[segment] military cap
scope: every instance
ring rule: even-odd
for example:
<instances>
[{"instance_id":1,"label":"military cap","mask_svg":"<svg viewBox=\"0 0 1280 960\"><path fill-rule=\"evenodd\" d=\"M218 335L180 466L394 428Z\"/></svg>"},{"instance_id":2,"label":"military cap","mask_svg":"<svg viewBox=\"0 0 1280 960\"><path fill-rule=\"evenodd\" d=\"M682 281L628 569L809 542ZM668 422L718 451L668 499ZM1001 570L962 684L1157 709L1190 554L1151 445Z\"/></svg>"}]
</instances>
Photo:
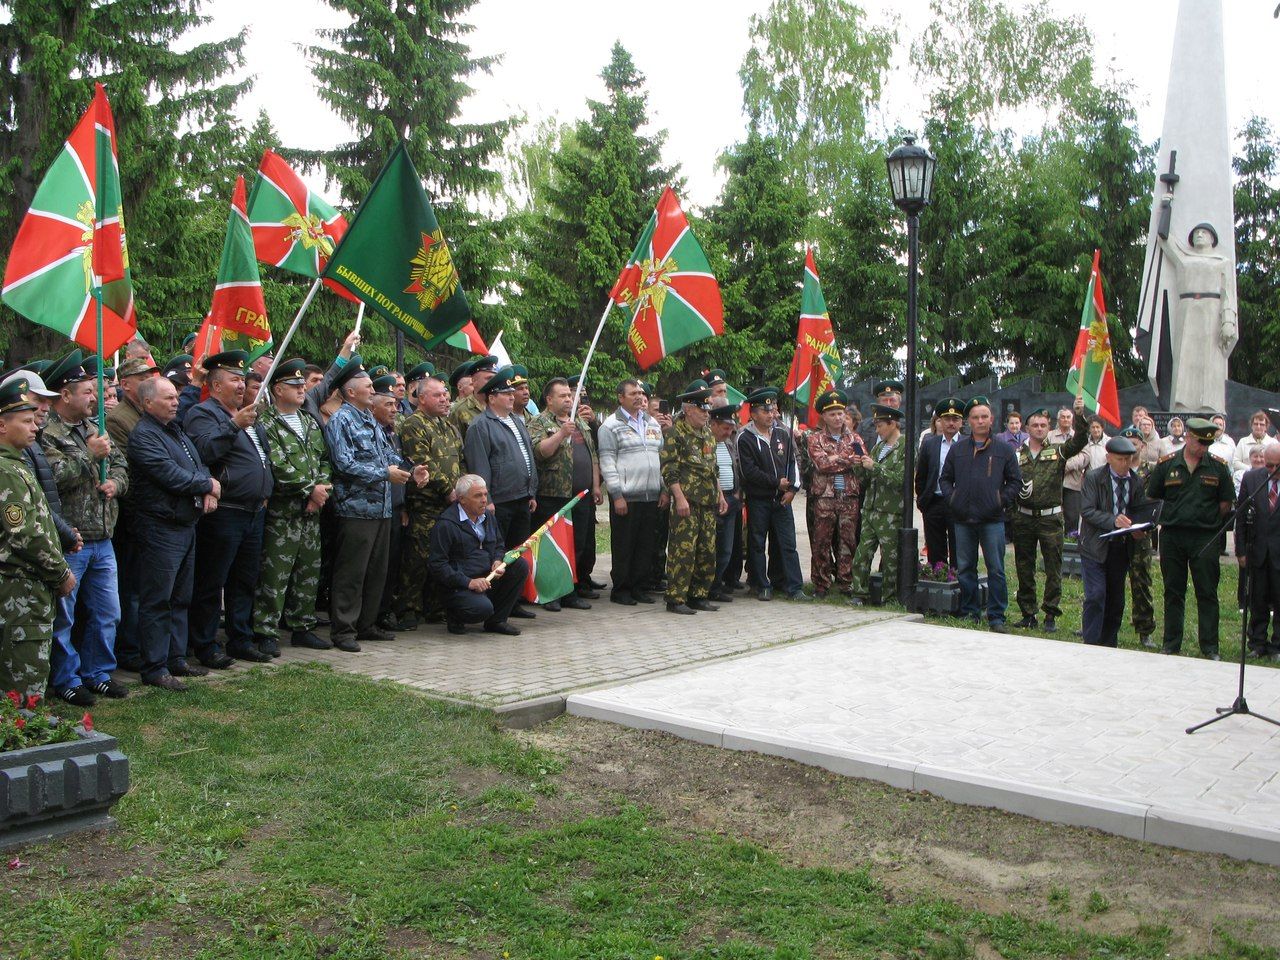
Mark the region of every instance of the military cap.
<instances>
[{"instance_id":1,"label":"military cap","mask_svg":"<svg viewBox=\"0 0 1280 960\"><path fill-rule=\"evenodd\" d=\"M38 407L31 399L28 393L30 381L23 372L9 377L0 384L0 415L34 410Z\"/></svg>"},{"instance_id":2,"label":"military cap","mask_svg":"<svg viewBox=\"0 0 1280 960\"><path fill-rule=\"evenodd\" d=\"M24 365L21 369L33 372L38 374L43 375L53 363L53 360L43 359L35 359Z\"/></svg>"},{"instance_id":3,"label":"military cap","mask_svg":"<svg viewBox=\"0 0 1280 960\"><path fill-rule=\"evenodd\" d=\"M476 358L471 361L472 364L471 373L486 371L497 371L499 362L499 358L495 355L485 355Z\"/></svg>"},{"instance_id":4,"label":"military cap","mask_svg":"<svg viewBox=\"0 0 1280 960\"><path fill-rule=\"evenodd\" d=\"M879 397L894 393L901 394L904 392L904 384L898 380L888 379L876 382L873 389L874 396Z\"/></svg>"},{"instance_id":5,"label":"military cap","mask_svg":"<svg viewBox=\"0 0 1280 960\"><path fill-rule=\"evenodd\" d=\"M247 351L237 350L231 350L209 355L204 358L201 364L204 370L211 372L218 370L224 370L244 376L249 357Z\"/></svg>"},{"instance_id":6,"label":"military cap","mask_svg":"<svg viewBox=\"0 0 1280 960\"><path fill-rule=\"evenodd\" d=\"M13 373L7 374L0 374L0 381L4 382L21 377L28 381L26 393L50 399L60 396L59 392L49 390L40 375L26 368L23 368Z\"/></svg>"},{"instance_id":7,"label":"military cap","mask_svg":"<svg viewBox=\"0 0 1280 960\"><path fill-rule=\"evenodd\" d=\"M722 369L714 368L704 372L703 378L709 387L717 386L728 382L725 373Z\"/></svg>"},{"instance_id":8,"label":"military cap","mask_svg":"<svg viewBox=\"0 0 1280 960\"><path fill-rule=\"evenodd\" d=\"M1136 454L1137 450L1131 439L1121 434L1108 440L1105 446L1106 452L1115 454L1126 455Z\"/></svg>"},{"instance_id":9,"label":"military cap","mask_svg":"<svg viewBox=\"0 0 1280 960\"><path fill-rule=\"evenodd\" d=\"M372 378L372 384L375 394L390 396L395 396L392 392L396 384L396 378L394 374L388 373Z\"/></svg>"},{"instance_id":10,"label":"military cap","mask_svg":"<svg viewBox=\"0 0 1280 960\"><path fill-rule=\"evenodd\" d=\"M528 385L528 369L524 365L518 364L514 364L510 367L511 373L510 382L512 386L524 385Z\"/></svg>"},{"instance_id":11,"label":"military cap","mask_svg":"<svg viewBox=\"0 0 1280 960\"><path fill-rule=\"evenodd\" d=\"M710 412L711 419L729 421L736 421L738 412L742 406L741 403L731 403L712 408Z\"/></svg>"},{"instance_id":12,"label":"military cap","mask_svg":"<svg viewBox=\"0 0 1280 960\"><path fill-rule=\"evenodd\" d=\"M280 362L271 375L270 382L272 386L281 383L294 386L304 385L306 381L305 373L306 361L300 357Z\"/></svg>"},{"instance_id":13,"label":"military cap","mask_svg":"<svg viewBox=\"0 0 1280 960\"><path fill-rule=\"evenodd\" d=\"M1120 431L1120 436L1128 437L1130 439L1145 442L1141 432L1137 426L1131 424Z\"/></svg>"},{"instance_id":14,"label":"military cap","mask_svg":"<svg viewBox=\"0 0 1280 960\"><path fill-rule=\"evenodd\" d=\"M656 395L656 388L650 382L644 381L637 381L642 391L646 396L651 398Z\"/></svg>"},{"instance_id":15,"label":"military cap","mask_svg":"<svg viewBox=\"0 0 1280 960\"><path fill-rule=\"evenodd\" d=\"M74 349L69 353L57 360L43 373L42 377L48 389L56 391L61 391L62 387L90 379L90 375L85 368L83 355L79 349Z\"/></svg>"},{"instance_id":16,"label":"military cap","mask_svg":"<svg viewBox=\"0 0 1280 960\"><path fill-rule=\"evenodd\" d=\"M570 387L576 389L578 384L582 379L582 375L579 373L565 377ZM585 383L582 384L584 392L587 388Z\"/></svg>"},{"instance_id":17,"label":"military cap","mask_svg":"<svg viewBox=\"0 0 1280 960\"><path fill-rule=\"evenodd\" d=\"M844 392L838 389L830 389L820 394L815 402L815 409L820 413L824 413L828 410L835 409L845 409L848 405L848 399Z\"/></svg>"},{"instance_id":18,"label":"military cap","mask_svg":"<svg viewBox=\"0 0 1280 960\"><path fill-rule=\"evenodd\" d=\"M449 383L451 387L456 390L459 382L463 377L468 377L472 375L474 368L474 361L468 360L458 364L449 375Z\"/></svg>"},{"instance_id":19,"label":"military cap","mask_svg":"<svg viewBox=\"0 0 1280 960\"><path fill-rule=\"evenodd\" d=\"M1207 230L1210 234L1212 238L1212 246L1215 247L1219 245L1219 238L1216 230L1209 222L1202 222L1191 228L1188 234L1188 244L1192 244L1192 239L1196 231L1202 229Z\"/></svg>"},{"instance_id":20,"label":"military cap","mask_svg":"<svg viewBox=\"0 0 1280 960\"><path fill-rule=\"evenodd\" d=\"M372 379L376 379L391 373L390 367L385 364L376 364L368 368L367 372Z\"/></svg>"},{"instance_id":21,"label":"military cap","mask_svg":"<svg viewBox=\"0 0 1280 960\"><path fill-rule=\"evenodd\" d=\"M934 408L934 416L939 417L953 416L958 417L964 417L964 405L957 397L946 397L939 401Z\"/></svg>"},{"instance_id":22,"label":"military cap","mask_svg":"<svg viewBox=\"0 0 1280 960\"><path fill-rule=\"evenodd\" d=\"M904 418L903 412L899 409L885 405L876 403L871 403L871 410L872 419L879 422L895 422L900 423Z\"/></svg>"},{"instance_id":23,"label":"military cap","mask_svg":"<svg viewBox=\"0 0 1280 960\"><path fill-rule=\"evenodd\" d=\"M1054 418L1048 409L1044 407L1039 407L1027 414L1025 419L1028 420L1033 417L1043 417L1052 422Z\"/></svg>"},{"instance_id":24,"label":"military cap","mask_svg":"<svg viewBox=\"0 0 1280 960\"><path fill-rule=\"evenodd\" d=\"M352 380L362 377L369 377L369 373L364 367L362 357L358 354L352 354L343 367L334 377L331 383L331 390L339 391Z\"/></svg>"},{"instance_id":25,"label":"military cap","mask_svg":"<svg viewBox=\"0 0 1280 960\"><path fill-rule=\"evenodd\" d=\"M775 387L760 387L748 394L745 401L750 407L770 406L774 406L779 390Z\"/></svg>"},{"instance_id":26,"label":"military cap","mask_svg":"<svg viewBox=\"0 0 1280 960\"><path fill-rule=\"evenodd\" d=\"M132 357L124 360L119 366L118 373L121 378L159 372L159 368L144 357Z\"/></svg>"},{"instance_id":27,"label":"military cap","mask_svg":"<svg viewBox=\"0 0 1280 960\"><path fill-rule=\"evenodd\" d=\"M102 372L104 381L109 382L115 380L116 374L116 369L113 367L105 367Z\"/></svg>"},{"instance_id":28,"label":"military cap","mask_svg":"<svg viewBox=\"0 0 1280 960\"><path fill-rule=\"evenodd\" d=\"M411 368L406 374L406 382L410 383L424 379L435 374L436 370L435 366L429 361L424 361Z\"/></svg>"},{"instance_id":29,"label":"military cap","mask_svg":"<svg viewBox=\"0 0 1280 960\"><path fill-rule=\"evenodd\" d=\"M179 354L170 359L164 367L162 372L165 377L171 377L175 375L180 375L185 376L189 374L193 363L193 357L189 354Z\"/></svg>"},{"instance_id":30,"label":"military cap","mask_svg":"<svg viewBox=\"0 0 1280 960\"><path fill-rule=\"evenodd\" d=\"M1191 417L1186 422L1187 431L1198 439L1205 443L1212 443L1221 432L1219 427L1210 420L1200 417Z\"/></svg>"},{"instance_id":31,"label":"military cap","mask_svg":"<svg viewBox=\"0 0 1280 960\"><path fill-rule=\"evenodd\" d=\"M973 408L977 406L985 406L990 409L992 405L989 399L983 395L978 395L969 400L963 408L966 418Z\"/></svg>"},{"instance_id":32,"label":"military cap","mask_svg":"<svg viewBox=\"0 0 1280 960\"><path fill-rule=\"evenodd\" d=\"M197 332L190 333L183 339L181 347L183 351L190 351L196 341L198 334Z\"/></svg>"},{"instance_id":33,"label":"military cap","mask_svg":"<svg viewBox=\"0 0 1280 960\"><path fill-rule=\"evenodd\" d=\"M681 393L674 398L679 402L701 407L707 410L711 393L705 382L700 379L694 381Z\"/></svg>"},{"instance_id":34,"label":"military cap","mask_svg":"<svg viewBox=\"0 0 1280 960\"><path fill-rule=\"evenodd\" d=\"M496 393L513 393L515 388L513 379L516 375L512 366L505 366L495 371L494 376L487 381L483 386L479 388L480 392L489 395Z\"/></svg>"},{"instance_id":35,"label":"military cap","mask_svg":"<svg viewBox=\"0 0 1280 960\"><path fill-rule=\"evenodd\" d=\"M85 354L83 360L82 364L86 374L91 378L96 378L101 360L97 354ZM103 367L104 380L107 378L110 368Z\"/></svg>"}]
</instances>

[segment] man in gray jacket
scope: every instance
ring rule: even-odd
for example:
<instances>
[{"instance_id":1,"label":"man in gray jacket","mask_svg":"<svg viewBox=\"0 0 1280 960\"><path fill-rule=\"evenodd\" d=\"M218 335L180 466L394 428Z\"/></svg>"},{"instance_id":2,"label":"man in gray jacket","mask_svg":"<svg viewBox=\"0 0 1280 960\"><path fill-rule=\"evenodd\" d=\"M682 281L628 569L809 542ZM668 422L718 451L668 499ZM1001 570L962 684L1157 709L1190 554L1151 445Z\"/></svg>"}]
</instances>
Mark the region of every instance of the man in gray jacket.
<instances>
[{"instance_id":1,"label":"man in gray jacket","mask_svg":"<svg viewBox=\"0 0 1280 960\"><path fill-rule=\"evenodd\" d=\"M647 413L648 398L638 380L626 379L617 386L619 408L601 423L597 439L601 475L608 489L612 562L610 601L624 605L655 602L643 589L650 572L659 512L666 507L667 498L661 479L660 456L664 441L660 424Z\"/></svg>"}]
</instances>

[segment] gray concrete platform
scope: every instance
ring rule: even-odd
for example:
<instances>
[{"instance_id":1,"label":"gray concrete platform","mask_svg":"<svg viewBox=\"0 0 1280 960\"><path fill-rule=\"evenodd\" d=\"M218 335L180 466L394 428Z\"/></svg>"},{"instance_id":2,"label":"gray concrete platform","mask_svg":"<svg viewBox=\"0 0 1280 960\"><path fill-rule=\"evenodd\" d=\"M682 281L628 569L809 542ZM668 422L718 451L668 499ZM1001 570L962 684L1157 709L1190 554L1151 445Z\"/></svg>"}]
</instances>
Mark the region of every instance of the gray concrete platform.
<instances>
[{"instance_id":1,"label":"gray concrete platform","mask_svg":"<svg viewBox=\"0 0 1280 960\"><path fill-rule=\"evenodd\" d=\"M1054 822L1091 827L1141 840L1280 865L1280 728L1248 717L1231 717L1189 737L1183 730L1235 699L1238 666L895 620L660 677L568 696L567 709L572 714L671 733L711 745L768 753L906 789L929 791L952 801L994 807ZM1256 669L1247 674L1246 695L1252 709L1280 719L1280 671Z\"/></svg>"}]
</instances>

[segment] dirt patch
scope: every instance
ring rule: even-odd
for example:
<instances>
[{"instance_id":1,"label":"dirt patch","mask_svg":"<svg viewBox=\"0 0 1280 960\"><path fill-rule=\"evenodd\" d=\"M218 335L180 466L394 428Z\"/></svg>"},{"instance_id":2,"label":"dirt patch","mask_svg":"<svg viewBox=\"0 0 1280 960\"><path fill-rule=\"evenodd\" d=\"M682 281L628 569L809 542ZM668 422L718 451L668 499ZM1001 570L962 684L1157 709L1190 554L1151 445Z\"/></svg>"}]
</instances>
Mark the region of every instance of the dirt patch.
<instances>
[{"instance_id":1,"label":"dirt patch","mask_svg":"<svg viewBox=\"0 0 1280 960\"><path fill-rule=\"evenodd\" d=\"M939 896L986 913L1015 912L1049 920L1067 921L1099 934L1124 934L1164 923L1174 930L1173 956L1204 952L1222 946L1218 931L1260 946L1280 949L1280 915L1274 905L1280 869L1136 842L1087 829L1050 824L996 810L954 804L926 794L908 792L763 755L725 751L655 733L568 717L513 735L566 758L565 772L554 778L563 800L579 816L609 812L625 802L651 808L670 830L683 834L705 831L742 837L796 865L848 869L868 867L891 896Z\"/></svg>"}]
</instances>

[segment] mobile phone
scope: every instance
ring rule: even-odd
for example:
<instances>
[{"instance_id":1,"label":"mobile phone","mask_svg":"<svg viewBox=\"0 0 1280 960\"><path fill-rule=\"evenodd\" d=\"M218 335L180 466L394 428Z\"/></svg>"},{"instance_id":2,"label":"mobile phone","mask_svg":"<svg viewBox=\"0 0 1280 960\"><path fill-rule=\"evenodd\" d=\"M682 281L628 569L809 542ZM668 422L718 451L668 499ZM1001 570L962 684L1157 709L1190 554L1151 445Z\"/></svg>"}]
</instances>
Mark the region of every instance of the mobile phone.
<instances>
[{"instance_id":1,"label":"mobile phone","mask_svg":"<svg viewBox=\"0 0 1280 960\"><path fill-rule=\"evenodd\" d=\"M663 399L658 400L658 413L665 415L669 414L670 406L669 401Z\"/></svg>"}]
</instances>

